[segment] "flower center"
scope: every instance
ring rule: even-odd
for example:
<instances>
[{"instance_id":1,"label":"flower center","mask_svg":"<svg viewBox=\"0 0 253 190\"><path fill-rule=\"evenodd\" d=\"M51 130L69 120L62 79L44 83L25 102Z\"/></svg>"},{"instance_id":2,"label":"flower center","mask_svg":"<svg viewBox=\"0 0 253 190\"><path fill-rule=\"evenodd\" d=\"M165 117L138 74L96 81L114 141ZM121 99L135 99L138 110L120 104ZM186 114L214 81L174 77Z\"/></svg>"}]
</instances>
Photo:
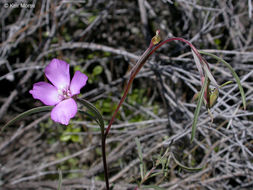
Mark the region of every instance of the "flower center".
<instances>
[{"instance_id":1,"label":"flower center","mask_svg":"<svg viewBox=\"0 0 253 190\"><path fill-rule=\"evenodd\" d=\"M58 89L58 94L60 99L63 100L70 98L71 98L72 95L70 89L69 91L68 87L64 88Z\"/></svg>"}]
</instances>

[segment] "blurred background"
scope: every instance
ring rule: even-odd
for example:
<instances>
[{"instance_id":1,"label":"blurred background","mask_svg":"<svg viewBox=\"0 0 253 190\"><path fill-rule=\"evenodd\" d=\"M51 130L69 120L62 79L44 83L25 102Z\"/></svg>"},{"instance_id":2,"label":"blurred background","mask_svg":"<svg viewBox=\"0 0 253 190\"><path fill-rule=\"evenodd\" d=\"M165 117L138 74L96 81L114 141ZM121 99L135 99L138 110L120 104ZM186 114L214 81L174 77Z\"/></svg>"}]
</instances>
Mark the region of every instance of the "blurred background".
<instances>
[{"instance_id":1,"label":"blurred background","mask_svg":"<svg viewBox=\"0 0 253 190\"><path fill-rule=\"evenodd\" d=\"M41 102L33 99L29 92L34 83L45 80L44 68L54 58L65 60L71 67L71 76L78 69L89 77L88 83L81 91L81 97L91 102L99 109L107 125L127 83L129 71L147 47L156 30L160 30L162 39L173 37L182 37L194 44L196 48L215 54L230 63L241 80L246 96L247 110L243 110L239 89L231 73L224 65L205 55L215 78L220 85L229 80L234 81L220 90L218 102L211 110L214 119L212 120L204 106L202 107L199 119L196 139L190 144L191 128L196 102L192 102L192 98L200 89L199 75L189 47L180 42L173 42L165 45L152 55L135 79L132 88L113 125L107 140L107 155L111 183L115 184L114 189L134 189L140 180L139 159L135 137L139 138L143 154L143 163L146 169L150 170L158 158L162 156L167 148L183 164L189 167L205 166L202 170L194 172L185 171L171 159L165 167L159 166L153 171L156 175L147 180L143 185L156 185L165 189L253 189L253 183L253 70L253 21L252 10L253 2L249 0L212 0L206 1L186 0L55 0L11 1L2 0L0 4L0 19L1 23L0 46L0 123L1 127L17 115L29 109L42 106ZM100 141L101 138L99 126L84 114L79 113L71 121L69 126L62 126L51 121L49 112L43 112L26 117L0 133L0 189L31 190L57 189L60 169L63 173L62 190L91 189L103 189L104 181Z\"/></svg>"}]
</instances>

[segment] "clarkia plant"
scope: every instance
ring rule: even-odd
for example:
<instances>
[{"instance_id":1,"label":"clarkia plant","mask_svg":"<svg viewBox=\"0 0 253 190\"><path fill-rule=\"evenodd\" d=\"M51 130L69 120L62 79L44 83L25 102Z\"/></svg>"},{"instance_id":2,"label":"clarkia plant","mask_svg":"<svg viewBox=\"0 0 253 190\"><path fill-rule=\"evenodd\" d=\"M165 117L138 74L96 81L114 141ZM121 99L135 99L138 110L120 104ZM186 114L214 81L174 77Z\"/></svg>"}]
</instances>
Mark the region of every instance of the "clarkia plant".
<instances>
[{"instance_id":1,"label":"clarkia plant","mask_svg":"<svg viewBox=\"0 0 253 190\"><path fill-rule=\"evenodd\" d=\"M56 122L60 123L64 125L69 125L69 120L75 116L77 112L77 104L74 99L76 95L80 94L80 89L84 87L88 79L88 77L84 74L79 71L76 71L71 81L70 82L69 64L61 60L57 59L53 59L50 63L45 69L45 74L47 78L52 84L45 82L38 82L33 85L33 89L28 92L32 95L34 99L38 99L46 105L51 106L55 106L51 112L51 119Z\"/></svg>"},{"instance_id":2,"label":"clarkia plant","mask_svg":"<svg viewBox=\"0 0 253 190\"><path fill-rule=\"evenodd\" d=\"M76 101L77 100L89 110L94 115L86 114L96 121L99 126L100 126L101 132L102 155L103 159L106 189L109 190L109 178L107 169L106 154L106 140L113 122L119 110L127 95L133 81L135 77L141 69L149 57L161 46L169 42L176 41L180 41L187 44L191 48L194 60L196 64L200 77L201 91L194 97L199 99L198 100L194 115L192 127L191 140L192 142L194 139L197 125L197 121L201 106L203 101L208 110L214 105L218 98L219 90L223 85L219 86L211 73L208 63L201 55L202 54L210 56L223 63L229 68L239 87L242 98L243 107L246 109L246 102L244 92L240 82L239 78L232 68L228 63L214 55L206 52L199 51L188 41L182 38L169 38L161 42L161 38L158 30L155 35L151 40L150 44L146 51L142 55L130 72L130 76L122 97L105 131L103 118L98 109L86 100L77 98L80 91L86 84L88 77L79 71L76 71L71 81L70 80L69 65L64 61L57 59L53 59L45 69L45 74L47 78L51 83L43 82L38 82L33 85L33 89L29 91L32 96L47 105L29 110L16 117L5 125L2 130L16 121L30 114L42 111L51 110L51 119L54 121L64 125L68 125L71 118L75 116L78 110L78 107ZM144 182L151 174L153 169L148 173L142 176L142 180L140 184ZM181 164L172 156L175 161L181 167L188 169ZM187 168L193 171L200 168ZM211 82L214 88L210 88Z\"/></svg>"}]
</instances>

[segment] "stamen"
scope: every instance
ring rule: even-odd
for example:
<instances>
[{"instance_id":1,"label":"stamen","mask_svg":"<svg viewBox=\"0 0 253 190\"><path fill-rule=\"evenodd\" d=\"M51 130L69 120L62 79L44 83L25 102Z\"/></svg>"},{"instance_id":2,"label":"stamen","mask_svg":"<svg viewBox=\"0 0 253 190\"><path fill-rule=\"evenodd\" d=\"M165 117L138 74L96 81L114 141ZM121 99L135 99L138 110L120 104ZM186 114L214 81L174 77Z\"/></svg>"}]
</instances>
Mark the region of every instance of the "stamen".
<instances>
[{"instance_id":1,"label":"stamen","mask_svg":"<svg viewBox=\"0 0 253 190\"><path fill-rule=\"evenodd\" d=\"M71 92L68 88L67 86L66 88L62 88L58 89L58 95L60 100L62 100L70 98L72 96Z\"/></svg>"}]
</instances>

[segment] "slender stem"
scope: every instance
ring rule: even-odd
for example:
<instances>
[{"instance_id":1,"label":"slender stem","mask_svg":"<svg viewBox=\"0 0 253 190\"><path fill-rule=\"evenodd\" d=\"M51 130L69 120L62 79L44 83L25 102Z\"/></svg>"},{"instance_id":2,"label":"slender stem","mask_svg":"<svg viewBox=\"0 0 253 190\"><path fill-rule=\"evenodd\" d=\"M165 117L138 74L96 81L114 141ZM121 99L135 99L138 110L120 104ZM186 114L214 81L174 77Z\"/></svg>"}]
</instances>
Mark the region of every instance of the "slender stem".
<instances>
[{"instance_id":1,"label":"slender stem","mask_svg":"<svg viewBox=\"0 0 253 190\"><path fill-rule=\"evenodd\" d=\"M106 144L105 146L106 142L106 139L103 133L101 140L102 140L102 154L103 160L104 172L105 176L106 188L107 190L111 189L109 187L109 179L107 166L106 155Z\"/></svg>"},{"instance_id":2,"label":"slender stem","mask_svg":"<svg viewBox=\"0 0 253 190\"><path fill-rule=\"evenodd\" d=\"M166 40L163 41L153 48L154 49L150 52L150 56L151 55L160 47L166 43L173 41L181 41L189 45L194 52L196 54L200 61L201 61L206 64L209 69L209 66L205 59L203 58L193 44L183 38L177 37L174 38L170 38ZM204 77L203 74L200 73L201 77Z\"/></svg>"},{"instance_id":3,"label":"slender stem","mask_svg":"<svg viewBox=\"0 0 253 190\"><path fill-rule=\"evenodd\" d=\"M124 101L127 95L129 90L130 90L131 85L135 77L150 55L150 53L152 50L153 44L150 43L149 48L145 51L141 57L135 65L131 70L130 73L131 73L130 78L127 84L126 88L122 97L112 117L112 118L109 123L105 133L105 140L110 130L112 124L115 118L117 113L118 113L119 109Z\"/></svg>"},{"instance_id":4,"label":"slender stem","mask_svg":"<svg viewBox=\"0 0 253 190\"><path fill-rule=\"evenodd\" d=\"M86 100L84 99L76 99L80 102L92 112L93 112L94 115L95 116L90 118L94 119L99 124L101 132L101 144L102 154L104 170L105 180L106 185L106 189L108 190L110 189L109 184L109 178L107 166L106 155L106 139L104 133L104 121L101 114L100 113L96 108L96 107Z\"/></svg>"}]
</instances>

